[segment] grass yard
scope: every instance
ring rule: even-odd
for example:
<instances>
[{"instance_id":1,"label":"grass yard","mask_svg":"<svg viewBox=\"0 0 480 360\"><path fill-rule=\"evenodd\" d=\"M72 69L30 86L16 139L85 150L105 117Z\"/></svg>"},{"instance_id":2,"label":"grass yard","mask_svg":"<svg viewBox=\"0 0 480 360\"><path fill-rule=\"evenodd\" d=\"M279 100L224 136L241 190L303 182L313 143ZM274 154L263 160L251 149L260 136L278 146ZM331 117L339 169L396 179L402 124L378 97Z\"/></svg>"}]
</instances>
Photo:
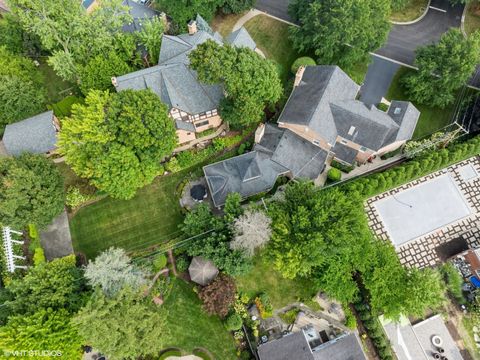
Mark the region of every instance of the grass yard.
<instances>
[{"instance_id":1,"label":"grass yard","mask_svg":"<svg viewBox=\"0 0 480 360\"><path fill-rule=\"evenodd\" d=\"M180 279L176 278L171 291L163 305L168 314L167 319L171 340L167 346L179 348L188 353L192 353L195 348L204 348L208 350L218 359L224 360L237 359L234 340L230 333L226 330L221 320L216 316L208 316L202 309L200 300L191 285Z\"/></svg>"},{"instance_id":2,"label":"grass yard","mask_svg":"<svg viewBox=\"0 0 480 360\"><path fill-rule=\"evenodd\" d=\"M373 58L369 57L369 61L356 64L353 66L349 68L344 69L345 72L349 75L352 80L358 84L363 84L366 74L368 70L368 67Z\"/></svg>"},{"instance_id":3,"label":"grass yard","mask_svg":"<svg viewBox=\"0 0 480 360\"><path fill-rule=\"evenodd\" d=\"M289 38L289 32L288 31L289 25L280 21L276 20L264 15L259 15L249 20L245 25L245 27L248 31L256 43L259 49L262 50L266 57L274 61L280 65L281 69L281 76L282 80L285 84L289 77L293 76L290 69L292 64L300 55L293 49L293 45Z\"/></svg>"},{"instance_id":4,"label":"grass yard","mask_svg":"<svg viewBox=\"0 0 480 360\"><path fill-rule=\"evenodd\" d=\"M266 292L270 297L273 307L277 309L294 302L300 301L313 308L318 311L318 304L313 302L312 299L318 290L311 281L304 279L298 279L292 280L283 278L280 273L274 270L271 265L266 262L262 254L257 254L254 258L254 266L248 274L237 277L236 280L238 290L247 293L251 298L261 292Z\"/></svg>"},{"instance_id":5,"label":"grass yard","mask_svg":"<svg viewBox=\"0 0 480 360\"><path fill-rule=\"evenodd\" d=\"M420 17L424 12L427 7L429 0L410 0L406 7L402 10L398 11L392 13L390 19L397 22L406 22L413 21Z\"/></svg>"},{"instance_id":6,"label":"grass yard","mask_svg":"<svg viewBox=\"0 0 480 360\"><path fill-rule=\"evenodd\" d=\"M475 31L480 29L480 1L476 0L475 0L467 4L467 9L466 13L464 26L465 32L469 35L473 33Z\"/></svg>"},{"instance_id":7,"label":"grass yard","mask_svg":"<svg viewBox=\"0 0 480 360\"><path fill-rule=\"evenodd\" d=\"M66 96L74 94L76 92L76 88L70 83L63 80L57 76L52 67L49 66L45 61L41 61L38 70L43 74L45 81L45 86L47 90L47 102L50 104L56 103L60 101L66 97Z\"/></svg>"},{"instance_id":8,"label":"grass yard","mask_svg":"<svg viewBox=\"0 0 480 360\"><path fill-rule=\"evenodd\" d=\"M121 247L128 251L141 249L173 239L179 235L178 226L183 219L180 206L175 193L176 187L187 174L186 170L167 176L157 178L152 184L140 189L134 198L129 200L118 200L107 197L79 210L70 222L73 243L75 250L84 253L88 258L92 258L102 251L112 246Z\"/></svg>"},{"instance_id":9,"label":"grass yard","mask_svg":"<svg viewBox=\"0 0 480 360\"><path fill-rule=\"evenodd\" d=\"M213 31L218 31L224 38L231 34L233 28L236 23L245 13L237 14L226 14L218 13L214 18L211 23L211 27Z\"/></svg>"},{"instance_id":10,"label":"grass yard","mask_svg":"<svg viewBox=\"0 0 480 360\"><path fill-rule=\"evenodd\" d=\"M413 102L414 104L421 113L417 126L413 135L413 139L418 139L430 134L446 126L451 122L454 111L453 104L449 107L443 109L436 107L431 107L424 105L417 104ZM386 96L387 100L409 100L409 99L400 83L400 78L410 71L415 71L402 66L398 71L394 78Z\"/></svg>"}]
</instances>

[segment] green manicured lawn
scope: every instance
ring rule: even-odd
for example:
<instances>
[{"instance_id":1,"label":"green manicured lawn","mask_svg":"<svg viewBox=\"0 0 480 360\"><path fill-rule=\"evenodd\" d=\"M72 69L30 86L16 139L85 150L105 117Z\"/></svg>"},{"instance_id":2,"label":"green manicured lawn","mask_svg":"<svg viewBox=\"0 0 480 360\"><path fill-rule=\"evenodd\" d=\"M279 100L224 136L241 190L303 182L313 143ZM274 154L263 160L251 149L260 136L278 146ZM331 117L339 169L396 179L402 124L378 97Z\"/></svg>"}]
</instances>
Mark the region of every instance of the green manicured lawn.
<instances>
[{"instance_id":1,"label":"green manicured lawn","mask_svg":"<svg viewBox=\"0 0 480 360\"><path fill-rule=\"evenodd\" d=\"M60 101L67 96L75 93L76 91L75 87L70 83L66 82L56 75L52 67L49 66L45 61L41 61L38 69L43 75L45 80L45 86L47 89L47 102L50 104L56 103Z\"/></svg>"},{"instance_id":2,"label":"green manicured lawn","mask_svg":"<svg viewBox=\"0 0 480 360\"><path fill-rule=\"evenodd\" d=\"M480 29L480 1L474 0L476 1L472 1L466 6L468 7L466 13L464 26L465 30L465 32L469 35L475 31Z\"/></svg>"},{"instance_id":3,"label":"green manicured lawn","mask_svg":"<svg viewBox=\"0 0 480 360\"><path fill-rule=\"evenodd\" d=\"M208 350L219 360L237 359L235 352L235 347L234 340L230 333L226 330L221 320L216 316L209 316L202 310L200 301L197 294L194 292L191 285L180 279L174 279L173 287L164 304L168 314L167 319L170 332L170 343L166 346L179 348L190 354L196 347L204 348Z\"/></svg>"},{"instance_id":4,"label":"green manicured lawn","mask_svg":"<svg viewBox=\"0 0 480 360\"><path fill-rule=\"evenodd\" d=\"M443 109L436 107L431 107L413 102L414 104L421 113L417 126L413 135L413 139L421 138L445 127L451 122L454 110L452 105ZM387 100L410 100L404 90L400 83L400 78L410 71L416 71L403 67L398 70L398 71L394 78L386 96Z\"/></svg>"},{"instance_id":5,"label":"green manicured lawn","mask_svg":"<svg viewBox=\"0 0 480 360\"><path fill-rule=\"evenodd\" d=\"M369 65L371 60L371 57L369 57L369 61L356 64L348 68L344 69L344 70L350 77L353 81L360 85L363 84L368 68Z\"/></svg>"},{"instance_id":6,"label":"green manicured lawn","mask_svg":"<svg viewBox=\"0 0 480 360\"><path fill-rule=\"evenodd\" d=\"M410 0L404 9L396 12L392 13L390 18L392 21L403 22L407 22L415 20L421 16L424 12L428 4L428 0Z\"/></svg>"},{"instance_id":7,"label":"green manicured lawn","mask_svg":"<svg viewBox=\"0 0 480 360\"><path fill-rule=\"evenodd\" d=\"M269 296L274 308L278 309L294 302L300 301L314 308L319 305L312 302L312 299L318 291L313 282L305 279L298 279L292 280L283 278L280 273L274 270L271 265L263 257L261 253L254 256L254 267L248 274L237 277L236 280L238 290L247 293L251 298L262 292L266 292Z\"/></svg>"},{"instance_id":8,"label":"green manicured lawn","mask_svg":"<svg viewBox=\"0 0 480 360\"><path fill-rule=\"evenodd\" d=\"M245 13L237 14L226 14L218 13L214 18L211 23L212 30L219 32L224 38L228 36L232 31L233 28L236 23Z\"/></svg>"},{"instance_id":9,"label":"green manicured lawn","mask_svg":"<svg viewBox=\"0 0 480 360\"><path fill-rule=\"evenodd\" d=\"M293 49L293 45L289 38L289 33L288 31L289 25L280 21L271 18L264 15L259 15L249 20L245 25L245 27L256 43L258 48L264 53L267 58L273 60L281 66L281 76L284 83L292 76L290 68L293 63L300 55Z\"/></svg>"},{"instance_id":10,"label":"green manicured lawn","mask_svg":"<svg viewBox=\"0 0 480 360\"><path fill-rule=\"evenodd\" d=\"M183 171L170 175L157 178L152 184L140 189L134 198L129 200L118 200L108 197L79 210L70 222L71 231L75 250L84 253L90 259L100 252L112 246L120 247L129 250L141 249L173 239L179 236L178 226L183 219L178 199L175 194L176 187L188 173Z\"/></svg>"}]
</instances>

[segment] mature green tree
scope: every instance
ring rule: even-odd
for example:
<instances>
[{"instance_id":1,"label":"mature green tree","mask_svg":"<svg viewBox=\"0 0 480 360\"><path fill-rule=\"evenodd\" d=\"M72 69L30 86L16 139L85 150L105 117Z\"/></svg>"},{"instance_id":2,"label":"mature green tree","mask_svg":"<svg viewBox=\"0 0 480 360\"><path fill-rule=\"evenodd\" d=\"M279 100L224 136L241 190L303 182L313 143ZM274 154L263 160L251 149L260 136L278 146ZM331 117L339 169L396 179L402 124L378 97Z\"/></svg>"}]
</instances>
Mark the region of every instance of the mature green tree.
<instances>
[{"instance_id":1,"label":"mature green tree","mask_svg":"<svg viewBox=\"0 0 480 360\"><path fill-rule=\"evenodd\" d=\"M213 261L217 267L230 275L238 275L246 272L250 267L250 263L243 250L233 249L230 248L230 243L234 236L232 222L236 219L227 212L224 217L218 217L214 215L208 205L201 204L188 213L181 228L182 232L186 237L193 238L187 249L187 253L191 256L201 256ZM233 197L231 209L237 209L233 204L237 202L234 195ZM237 210L233 211L239 215L242 213Z\"/></svg>"},{"instance_id":2,"label":"mature green tree","mask_svg":"<svg viewBox=\"0 0 480 360\"><path fill-rule=\"evenodd\" d=\"M48 225L64 209L64 198L63 179L53 162L40 155L25 154L17 158L6 158L0 159L0 224L21 230L29 224L33 223L42 228Z\"/></svg>"},{"instance_id":3,"label":"mature green tree","mask_svg":"<svg viewBox=\"0 0 480 360\"><path fill-rule=\"evenodd\" d=\"M101 292L97 292L88 303L78 314L73 322L78 326L80 335L95 348L106 354L111 360L136 359L140 356L156 355L164 348L169 337L168 327L166 326L165 311L155 306L149 298L145 298L127 288L121 291L113 298L107 297Z\"/></svg>"},{"instance_id":4,"label":"mature green tree","mask_svg":"<svg viewBox=\"0 0 480 360\"><path fill-rule=\"evenodd\" d=\"M126 7L122 5L122 0L102 0L99 5L91 14L87 14L85 10L77 0L66 0L62 1L52 0L10 0L9 2L13 13L19 18L20 22L25 30L39 37L43 47L52 53L49 61L59 76L67 80L77 80L77 65L83 65L92 57L112 50L114 46L115 34L121 31L122 25L131 21Z\"/></svg>"},{"instance_id":5,"label":"mature green tree","mask_svg":"<svg viewBox=\"0 0 480 360\"><path fill-rule=\"evenodd\" d=\"M428 269L430 268L422 269L412 268L407 271L407 286L405 287L407 295L404 307L404 314L420 317L424 316L427 310L431 309L435 310L440 308L446 301L445 294L446 289L444 283L438 270Z\"/></svg>"},{"instance_id":6,"label":"mature green tree","mask_svg":"<svg viewBox=\"0 0 480 360\"><path fill-rule=\"evenodd\" d=\"M127 73L131 71L131 68L128 63L123 60L115 51L112 51L107 54L98 55L89 60L87 64L79 71L80 83L80 87L84 95L88 95L89 90L113 90L111 76L119 76Z\"/></svg>"},{"instance_id":7,"label":"mature green tree","mask_svg":"<svg viewBox=\"0 0 480 360\"><path fill-rule=\"evenodd\" d=\"M174 150L177 140L174 125L168 114L168 109L152 91L146 90L138 91L126 90L117 94L95 91L90 92L86 99L85 105L74 105L71 117L64 120L62 131L59 138L59 151L66 156L66 161L79 176L89 179L92 185L116 198L128 199L134 196L137 189L152 182L160 170L160 161Z\"/></svg>"},{"instance_id":8,"label":"mature green tree","mask_svg":"<svg viewBox=\"0 0 480 360\"><path fill-rule=\"evenodd\" d=\"M256 0L225 0L225 1L221 9L223 13L228 14L232 14L232 13L236 14L241 13L250 9L254 7Z\"/></svg>"},{"instance_id":9,"label":"mature green tree","mask_svg":"<svg viewBox=\"0 0 480 360\"><path fill-rule=\"evenodd\" d=\"M45 100L46 90L43 84L43 78L36 68L31 60L13 54L4 47L0 45L0 133L3 133L3 127L7 124L27 118L36 114L45 109Z\"/></svg>"},{"instance_id":10,"label":"mature green tree","mask_svg":"<svg viewBox=\"0 0 480 360\"><path fill-rule=\"evenodd\" d=\"M148 53L150 64L154 65L158 63L162 38L163 34L165 30L165 25L163 21L158 17L152 18L154 19L147 20L142 23L142 30L136 33L136 36L139 42L145 49Z\"/></svg>"},{"instance_id":11,"label":"mature green tree","mask_svg":"<svg viewBox=\"0 0 480 360\"><path fill-rule=\"evenodd\" d=\"M291 32L294 48L300 53L309 53L314 52L320 64L337 64L342 67L349 67L367 58L368 54L382 46L386 40L390 27L389 21L390 11L390 0L295 0L290 7L290 14L300 23L300 27L292 27Z\"/></svg>"},{"instance_id":12,"label":"mature green tree","mask_svg":"<svg viewBox=\"0 0 480 360\"><path fill-rule=\"evenodd\" d=\"M190 20L195 19L197 14L199 14L207 21L211 20L220 6L226 1L224 0L177 0L173 1L169 0L155 0L159 8L170 16L176 24L178 24L182 31L186 29L187 24Z\"/></svg>"},{"instance_id":13,"label":"mature green tree","mask_svg":"<svg viewBox=\"0 0 480 360\"><path fill-rule=\"evenodd\" d=\"M276 103L280 98L283 91L281 82L275 64L263 58L253 51L245 47L235 48L229 45L220 45L210 40L201 44L189 54L191 67L198 72L199 79L207 84L223 83L227 95L222 103L220 111L223 119L235 127L246 126L259 122L262 118L264 109L267 105Z\"/></svg>"},{"instance_id":14,"label":"mature green tree","mask_svg":"<svg viewBox=\"0 0 480 360\"><path fill-rule=\"evenodd\" d=\"M14 280L6 287L11 296L12 300L8 302L8 306L13 314L32 314L41 309L47 309L58 310L63 309L72 312L77 312L84 302L85 282L79 269L75 267L76 262L74 254L66 257L47 262L31 268L23 278Z\"/></svg>"},{"instance_id":15,"label":"mature green tree","mask_svg":"<svg viewBox=\"0 0 480 360\"><path fill-rule=\"evenodd\" d=\"M85 270L85 277L91 286L96 288L98 285L107 296L112 296L116 294L122 289L126 287L136 290L146 283L145 276L141 270L131 264L131 260L126 254L124 250L119 248L111 248L103 252L92 261L89 262Z\"/></svg>"},{"instance_id":16,"label":"mature green tree","mask_svg":"<svg viewBox=\"0 0 480 360\"><path fill-rule=\"evenodd\" d=\"M79 335L76 327L71 322L71 315L67 310L63 309L55 310L42 308L30 315L15 315L9 318L7 325L0 328L0 347L4 350L14 351L29 350L36 350L44 353L43 358L47 358L62 357L70 359L77 359L81 358L83 341ZM57 352L61 352L61 357Z\"/></svg>"},{"instance_id":17,"label":"mature green tree","mask_svg":"<svg viewBox=\"0 0 480 360\"><path fill-rule=\"evenodd\" d=\"M0 22L0 45L5 46L8 51L14 54L32 57L40 54L40 43L38 37L23 30L23 29L17 17L10 13L3 13Z\"/></svg>"},{"instance_id":18,"label":"mature green tree","mask_svg":"<svg viewBox=\"0 0 480 360\"><path fill-rule=\"evenodd\" d=\"M412 99L413 100L425 105L444 107L454 102L456 91L463 86L474 72L477 65L480 59L480 32L476 32L467 38L465 38L459 29L450 29L447 33L443 34L438 44L428 45L417 49L415 63L419 71L412 71L403 79L403 83Z\"/></svg>"},{"instance_id":19,"label":"mature green tree","mask_svg":"<svg viewBox=\"0 0 480 360\"><path fill-rule=\"evenodd\" d=\"M411 4L411 0L392 0L391 4L393 12L394 11L398 11L403 10L410 2Z\"/></svg>"}]
</instances>

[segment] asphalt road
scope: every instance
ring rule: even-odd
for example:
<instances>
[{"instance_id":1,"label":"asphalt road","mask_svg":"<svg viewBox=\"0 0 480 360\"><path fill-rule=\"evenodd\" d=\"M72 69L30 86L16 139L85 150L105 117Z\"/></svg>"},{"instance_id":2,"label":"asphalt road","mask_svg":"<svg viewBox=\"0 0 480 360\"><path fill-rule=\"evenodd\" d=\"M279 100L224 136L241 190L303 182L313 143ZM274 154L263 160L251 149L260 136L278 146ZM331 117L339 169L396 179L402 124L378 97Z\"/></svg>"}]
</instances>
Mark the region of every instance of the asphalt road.
<instances>
[{"instance_id":1,"label":"asphalt road","mask_svg":"<svg viewBox=\"0 0 480 360\"><path fill-rule=\"evenodd\" d=\"M360 90L360 100L367 105L375 105L381 102L381 98L385 96L396 73L400 65L396 63L377 57L373 57L373 61L369 66L364 82Z\"/></svg>"}]
</instances>

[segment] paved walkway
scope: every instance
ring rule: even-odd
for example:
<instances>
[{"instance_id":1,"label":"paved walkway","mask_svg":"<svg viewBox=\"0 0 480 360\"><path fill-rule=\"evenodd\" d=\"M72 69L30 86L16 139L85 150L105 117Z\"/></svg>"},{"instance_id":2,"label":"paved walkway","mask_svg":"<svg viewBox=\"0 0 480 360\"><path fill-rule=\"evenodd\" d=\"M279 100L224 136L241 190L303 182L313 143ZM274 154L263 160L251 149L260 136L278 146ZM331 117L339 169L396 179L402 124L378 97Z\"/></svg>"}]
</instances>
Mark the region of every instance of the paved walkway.
<instances>
[{"instance_id":1,"label":"paved walkway","mask_svg":"<svg viewBox=\"0 0 480 360\"><path fill-rule=\"evenodd\" d=\"M242 26L254 17L258 15L265 14L261 11L256 9L252 9L249 11L237 21L233 27L232 32L239 30Z\"/></svg>"},{"instance_id":2,"label":"paved walkway","mask_svg":"<svg viewBox=\"0 0 480 360\"><path fill-rule=\"evenodd\" d=\"M369 225L379 239L389 241L388 233L379 216L373 204L376 201L440 176L447 172L451 174L456 184L472 210L472 214L458 221L448 225L429 234L420 237L405 244L400 246L396 249L402 264L422 268L440 264L442 260L436 250L439 246L456 240L462 238L466 241L470 248L476 248L480 246L480 177L466 181L460 176L460 170L465 166L470 165L474 167L478 174L480 174L480 157L476 156L439 171L423 177L399 187L386 192L367 200L365 206L368 218Z\"/></svg>"},{"instance_id":3,"label":"paved walkway","mask_svg":"<svg viewBox=\"0 0 480 360\"><path fill-rule=\"evenodd\" d=\"M207 136L201 137L194 140L186 144L181 146L174 149L173 153L178 153L192 148L201 143L208 141L217 137L224 131L227 127L226 123L223 123L215 132Z\"/></svg>"}]
</instances>

